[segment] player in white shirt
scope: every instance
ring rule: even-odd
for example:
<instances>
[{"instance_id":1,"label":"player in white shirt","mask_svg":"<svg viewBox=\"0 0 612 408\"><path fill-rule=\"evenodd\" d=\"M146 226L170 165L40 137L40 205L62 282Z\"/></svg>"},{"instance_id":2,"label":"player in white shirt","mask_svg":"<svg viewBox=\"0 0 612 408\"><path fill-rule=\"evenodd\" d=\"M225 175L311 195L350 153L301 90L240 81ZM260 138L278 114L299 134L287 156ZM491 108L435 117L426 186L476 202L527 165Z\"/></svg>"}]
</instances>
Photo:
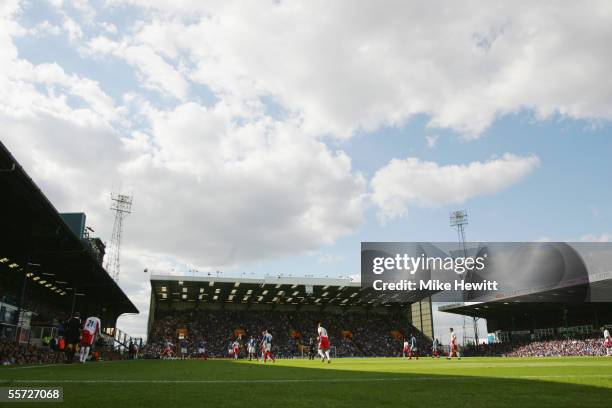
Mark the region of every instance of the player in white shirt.
<instances>
[{"instance_id":1,"label":"player in white shirt","mask_svg":"<svg viewBox=\"0 0 612 408\"><path fill-rule=\"evenodd\" d=\"M408 357L409 349L409 343L407 339L405 338L403 343L402 356L403 357L405 358Z\"/></svg>"},{"instance_id":2,"label":"player in white shirt","mask_svg":"<svg viewBox=\"0 0 612 408\"><path fill-rule=\"evenodd\" d=\"M447 359L452 359L453 353L460 361L461 357L458 348L457 338L452 327L450 329L450 348L449 353Z\"/></svg>"},{"instance_id":3,"label":"player in white shirt","mask_svg":"<svg viewBox=\"0 0 612 408\"><path fill-rule=\"evenodd\" d=\"M329 352L330 348L330 343L327 331L324 327L322 327L321 323L318 323L318 352L322 359L321 361L323 362L327 359L327 363L331 363L330 354Z\"/></svg>"},{"instance_id":4,"label":"player in white shirt","mask_svg":"<svg viewBox=\"0 0 612 408\"><path fill-rule=\"evenodd\" d=\"M612 356L612 338L608 329L604 329L604 343L603 343L606 350L606 356Z\"/></svg>"},{"instance_id":5,"label":"player in white shirt","mask_svg":"<svg viewBox=\"0 0 612 408\"><path fill-rule=\"evenodd\" d=\"M88 357L91 347L94 342L96 335L100 333L101 329L101 320L97 317L94 316L87 318L83 326L81 336L81 345L79 361L84 364Z\"/></svg>"}]
</instances>

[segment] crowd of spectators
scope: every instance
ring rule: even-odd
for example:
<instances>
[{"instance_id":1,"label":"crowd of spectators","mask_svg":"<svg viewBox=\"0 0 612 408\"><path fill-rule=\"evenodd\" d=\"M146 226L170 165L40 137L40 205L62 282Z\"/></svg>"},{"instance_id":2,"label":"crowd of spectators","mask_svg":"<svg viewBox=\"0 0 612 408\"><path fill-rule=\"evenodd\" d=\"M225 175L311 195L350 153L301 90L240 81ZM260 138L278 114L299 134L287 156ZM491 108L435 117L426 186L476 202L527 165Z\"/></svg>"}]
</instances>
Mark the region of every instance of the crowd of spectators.
<instances>
[{"instance_id":1,"label":"crowd of spectators","mask_svg":"<svg viewBox=\"0 0 612 408\"><path fill-rule=\"evenodd\" d=\"M464 356L496 356L519 357L553 357L576 356L606 356L606 350L603 344L603 337L592 335L590 336L578 336L571 338L557 338L551 337L546 339L530 340L523 340L511 342L504 342L488 344L481 344L477 346L471 345L464 348Z\"/></svg>"},{"instance_id":2,"label":"crowd of spectators","mask_svg":"<svg viewBox=\"0 0 612 408\"><path fill-rule=\"evenodd\" d=\"M0 337L0 365L44 364L65 363L70 362L68 357L73 355L68 353L62 338L52 338L47 341L43 341L43 345L37 345L25 343L19 343L12 338ZM90 354L92 360L122 360L128 358L133 359L137 359L137 350L123 354L121 351L107 345L103 339L98 338ZM76 361L74 355L72 361Z\"/></svg>"},{"instance_id":3,"label":"crowd of spectators","mask_svg":"<svg viewBox=\"0 0 612 408\"><path fill-rule=\"evenodd\" d=\"M49 348L40 348L32 345L20 344L12 340L0 339L0 365L38 364L49 364L56 361L56 354Z\"/></svg>"},{"instance_id":4,"label":"crowd of spectators","mask_svg":"<svg viewBox=\"0 0 612 408\"><path fill-rule=\"evenodd\" d=\"M70 363L78 361L81 325L78 319L74 330L76 330L71 339L69 324L65 322L56 322L55 328L34 326L22 331L15 330L14 326L0 325L0 365L5 365ZM138 348L135 342L130 341L130 346L124 350L116 346L112 337L101 334L96 336L95 341L90 351L89 356L92 361L107 360L115 360L128 358L135 359L138 355Z\"/></svg>"},{"instance_id":5,"label":"crowd of spectators","mask_svg":"<svg viewBox=\"0 0 612 408\"><path fill-rule=\"evenodd\" d=\"M195 354L195 343L205 340L208 357L226 357L233 341L240 338L242 344L252 335L258 341L264 328L274 335L273 350L278 357L289 358L303 355L302 347L317 337L316 328L319 321L327 328L331 343L335 350L335 355L343 357L378 356L391 357L400 355L404 339L412 334L416 336L420 353L427 356L431 350L431 341L410 325L402 316L355 314L332 315L328 313L306 312L213 311L192 311L166 314L155 322L151 333L148 357L158 357L165 341L176 342L177 329L184 329L189 355ZM558 356L601 356L606 355L602 337L594 333L589 335L576 335L571 338L550 337L545 339L519 340L465 347L464 356L498 356L521 357Z\"/></svg>"},{"instance_id":6,"label":"crowd of spectators","mask_svg":"<svg viewBox=\"0 0 612 408\"><path fill-rule=\"evenodd\" d=\"M188 355L195 355L198 342L205 341L208 357L227 357L230 344L236 340L245 343L252 335L258 342L263 330L267 329L273 336L273 355L282 358L291 358L303 355L304 347L317 338L317 323L321 322L328 332L332 347L335 347L335 355L344 357L369 356L397 356L401 354L403 338L411 333L415 335L421 344L422 350L429 350L429 342L401 316L358 314L346 314L338 315L316 312L222 311L193 311L161 314L153 323L145 353L148 358L158 358L168 342L176 345L182 341L179 337L179 333L186 338Z\"/></svg>"},{"instance_id":7,"label":"crowd of spectators","mask_svg":"<svg viewBox=\"0 0 612 408\"><path fill-rule=\"evenodd\" d=\"M590 338L586 339L568 339L558 340L536 341L519 346L506 353L505 356L518 357L540 357L581 356L605 356L606 352L604 347L602 338Z\"/></svg>"}]
</instances>

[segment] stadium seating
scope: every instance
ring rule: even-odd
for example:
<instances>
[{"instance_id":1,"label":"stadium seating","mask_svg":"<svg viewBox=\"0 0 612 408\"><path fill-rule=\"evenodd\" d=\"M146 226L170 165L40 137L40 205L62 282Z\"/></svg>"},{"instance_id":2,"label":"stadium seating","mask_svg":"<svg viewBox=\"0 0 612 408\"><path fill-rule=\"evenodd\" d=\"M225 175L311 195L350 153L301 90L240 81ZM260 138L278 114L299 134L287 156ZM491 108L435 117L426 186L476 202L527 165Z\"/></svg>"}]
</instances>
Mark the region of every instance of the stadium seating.
<instances>
[{"instance_id":1,"label":"stadium seating","mask_svg":"<svg viewBox=\"0 0 612 408\"><path fill-rule=\"evenodd\" d=\"M20 344L12 339L0 338L0 365L47 364L62 363L66 363L66 353L48 346L38 346L31 344ZM97 353L98 359L107 361L114 360L125 360L128 354L115 348L104 345L97 344L92 351Z\"/></svg>"},{"instance_id":2,"label":"stadium seating","mask_svg":"<svg viewBox=\"0 0 612 408\"><path fill-rule=\"evenodd\" d=\"M606 356L606 351L603 345L603 338L593 335L582 338L572 338L566 339L552 338L544 340L530 341L523 341L511 343L504 343L482 344L478 346L470 346L465 348L463 354L466 356L497 356L520 357L553 357L576 356Z\"/></svg>"},{"instance_id":3,"label":"stadium seating","mask_svg":"<svg viewBox=\"0 0 612 408\"><path fill-rule=\"evenodd\" d=\"M0 339L0 365L31 364L47 364L55 362L55 354L48 348L41 348L30 345L19 344L12 340Z\"/></svg>"},{"instance_id":4,"label":"stadium seating","mask_svg":"<svg viewBox=\"0 0 612 408\"><path fill-rule=\"evenodd\" d=\"M261 337L261 333L265 328L274 336L273 351L277 356L290 358L301 355L301 345L308 344L310 338L317 338L316 328L319 321L326 327L337 356L349 357L354 356L398 356L401 352L403 338L413 332L417 338L422 350L429 350L430 341L400 316L353 314L336 315L318 312L207 311L191 311L160 314L152 325L146 354L150 357L157 357L162 350L165 341L177 342L177 329L186 329L189 354L195 354L195 344L201 339L206 340L209 357L226 357L229 343L241 333L245 333L244 340L252 335L257 339ZM399 332L399 336L394 336L391 332Z\"/></svg>"}]
</instances>

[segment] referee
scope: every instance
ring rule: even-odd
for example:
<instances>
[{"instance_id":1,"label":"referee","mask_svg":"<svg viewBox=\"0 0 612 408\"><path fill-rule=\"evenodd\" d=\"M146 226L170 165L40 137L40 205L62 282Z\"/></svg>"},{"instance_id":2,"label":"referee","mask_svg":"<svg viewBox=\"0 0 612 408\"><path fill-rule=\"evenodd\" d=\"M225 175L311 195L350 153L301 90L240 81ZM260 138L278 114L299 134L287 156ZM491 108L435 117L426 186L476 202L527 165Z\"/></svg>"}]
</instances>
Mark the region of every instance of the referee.
<instances>
[{"instance_id":1,"label":"referee","mask_svg":"<svg viewBox=\"0 0 612 408\"><path fill-rule=\"evenodd\" d=\"M80 340L81 321L79 312L75 312L73 316L66 322L65 329L65 334L67 350L66 352L67 358L67 363L72 363L76 352L76 347Z\"/></svg>"}]
</instances>

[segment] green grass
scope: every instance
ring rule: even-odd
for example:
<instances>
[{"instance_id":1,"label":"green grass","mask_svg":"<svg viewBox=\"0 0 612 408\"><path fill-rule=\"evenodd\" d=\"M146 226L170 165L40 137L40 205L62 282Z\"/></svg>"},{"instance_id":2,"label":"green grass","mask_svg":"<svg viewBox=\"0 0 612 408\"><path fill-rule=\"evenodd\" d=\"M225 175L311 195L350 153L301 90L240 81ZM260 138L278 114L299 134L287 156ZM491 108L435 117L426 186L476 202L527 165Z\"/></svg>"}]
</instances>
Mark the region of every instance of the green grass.
<instances>
[{"instance_id":1,"label":"green grass","mask_svg":"<svg viewBox=\"0 0 612 408\"><path fill-rule=\"evenodd\" d=\"M460 361L432 360L428 358L409 361L393 358L337 359L328 365L316 360L286 360L266 365L245 361L127 361L46 367L0 367L0 385L29 386L58 385L64 387L64 403L56 405L66 407L126 407L130 406L178 408L187 407L352 407L472 407L603 407L612 405L612 358L466 358Z\"/></svg>"}]
</instances>

